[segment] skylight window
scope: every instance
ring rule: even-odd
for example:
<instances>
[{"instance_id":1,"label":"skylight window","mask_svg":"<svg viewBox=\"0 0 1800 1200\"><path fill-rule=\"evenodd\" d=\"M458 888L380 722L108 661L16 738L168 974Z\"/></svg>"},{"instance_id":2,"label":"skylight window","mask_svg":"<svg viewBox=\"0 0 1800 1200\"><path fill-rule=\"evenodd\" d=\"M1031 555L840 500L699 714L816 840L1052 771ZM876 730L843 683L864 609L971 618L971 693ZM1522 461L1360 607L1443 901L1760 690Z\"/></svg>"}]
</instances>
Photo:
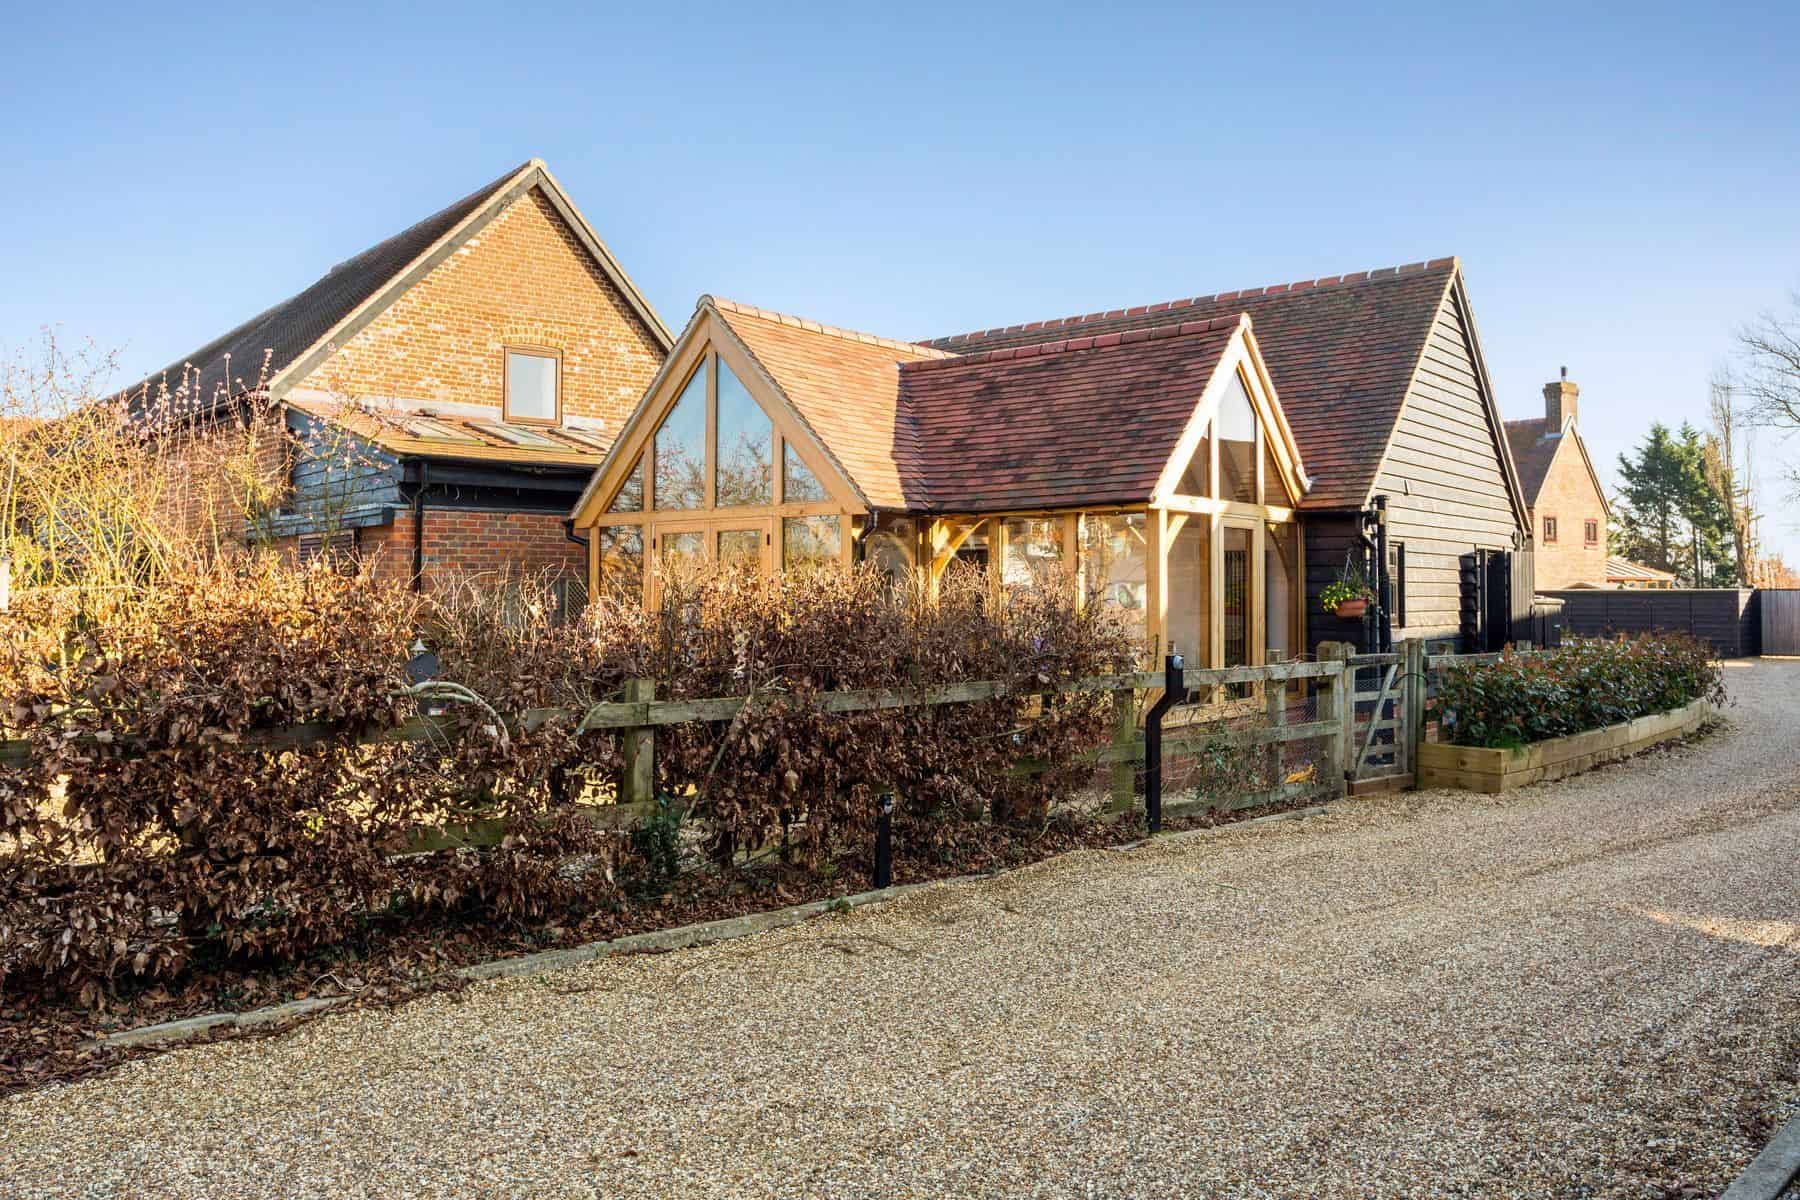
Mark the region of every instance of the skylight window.
<instances>
[{"instance_id":1,"label":"skylight window","mask_svg":"<svg viewBox=\"0 0 1800 1200\"><path fill-rule=\"evenodd\" d=\"M427 417L409 417L401 422L409 435L420 440L435 441L445 441L480 444L480 440L466 431L436 419Z\"/></svg>"},{"instance_id":2,"label":"skylight window","mask_svg":"<svg viewBox=\"0 0 1800 1200\"><path fill-rule=\"evenodd\" d=\"M486 421L471 423L472 427L484 433L511 444L526 447L548 449L566 449L559 442L543 434L527 429Z\"/></svg>"},{"instance_id":3,"label":"skylight window","mask_svg":"<svg viewBox=\"0 0 1800 1200\"><path fill-rule=\"evenodd\" d=\"M560 356L552 351L508 348L505 353L505 416L507 420L555 423L560 420Z\"/></svg>"}]
</instances>

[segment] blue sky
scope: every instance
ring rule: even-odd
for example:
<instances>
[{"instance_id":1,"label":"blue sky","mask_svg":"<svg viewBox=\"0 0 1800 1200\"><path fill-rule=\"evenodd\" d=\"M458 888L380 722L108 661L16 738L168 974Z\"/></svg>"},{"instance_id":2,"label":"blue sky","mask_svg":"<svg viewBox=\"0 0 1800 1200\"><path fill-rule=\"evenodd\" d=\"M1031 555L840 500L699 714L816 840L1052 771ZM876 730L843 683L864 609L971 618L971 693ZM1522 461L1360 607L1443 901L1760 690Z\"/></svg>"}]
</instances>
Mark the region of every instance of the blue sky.
<instances>
[{"instance_id":1,"label":"blue sky","mask_svg":"<svg viewBox=\"0 0 1800 1200\"><path fill-rule=\"evenodd\" d=\"M46 326L118 351L124 373L152 370L306 284L328 267L535 154L544 157L667 321L679 328L703 291L895 336L920 336L1459 254L1503 411L1512 418L1541 412L1540 388L1564 363L1582 388L1582 429L1605 472L1652 419L1703 421L1707 379L1738 326L1800 286L1800 10L1790 4L1696 11L1637 4L1577 13L1576 6L1054 6L828 6L812 14L769 6L274 6L270 8L35 6L11 12L0 122L0 351L14 353ZM1779 463L1800 463L1800 444L1759 446L1770 535L1800 564L1800 508L1778 487Z\"/></svg>"}]
</instances>

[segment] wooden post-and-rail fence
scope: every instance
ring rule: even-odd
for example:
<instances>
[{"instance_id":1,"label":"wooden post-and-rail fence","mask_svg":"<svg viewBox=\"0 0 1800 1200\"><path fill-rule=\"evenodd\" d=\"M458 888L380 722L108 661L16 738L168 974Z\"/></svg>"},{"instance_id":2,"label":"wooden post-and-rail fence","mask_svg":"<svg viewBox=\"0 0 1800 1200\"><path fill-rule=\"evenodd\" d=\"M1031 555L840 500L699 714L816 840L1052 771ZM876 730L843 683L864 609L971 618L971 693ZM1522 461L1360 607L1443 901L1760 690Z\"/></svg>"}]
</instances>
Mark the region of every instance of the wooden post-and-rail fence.
<instances>
[{"instance_id":1,"label":"wooden post-and-rail fence","mask_svg":"<svg viewBox=\"0 0 1800 1200\"><path fill-rule=\"evenodd\" d=\"M1218 730L1199 725L1166 732L1162 745L1172 751L1205 747L1268 747L1271 762L1278 764L1281 743L1317 738L1326 746L1314 778L1289 784L1276 777L1273 788L1207 807L1243 808L1317 792L1322 798L1344 794L1344 775L1330 766L1345 761L1345 712L1353 708L1345 684L1355 676L1342 657L1323 661L1184 671L1183 681L1187 691L1209 696L1230 685L1264 684L1265 728ZM1153 696L1166 682L1163 672L1140 672L1081 678L1045 686L1017 687L1002 681L971 681L915 688L844 690L820 694L820 709L835 713L979 702L1013 694L1112 693L1115 697L1114 734L1109 744L1061 762L1025 762L1016 769L1027 775L1077 762L1108 766L1115 808L1126 809L1134 804L1135 767L1144 762L1145 740L1137 715L1139 698ZM586 709L546 708L528 710L507 724L528 730L559 720L577 720L580 731L613 730L619 735L623 761L614 804L593 809L608 824L628 824L649 812L655 800L655 743L657 729L691 722L730 722L752 697L656 700L654 680L627 680L620 700L597 703ZM219 748L297 748L343 736L343 731L323 722L217 737ZM415 717L395 727L363 735L357 740L369 744L445 739L462 727L449 717ZM1318 704L1314 720L1289 723L1284 698L1290 685L1311 680ZM17 765L29 759L29 740L0 741L0 764ZM113 740L128 752L133 740L127 735Z\"/></svg>"}]
</instances>

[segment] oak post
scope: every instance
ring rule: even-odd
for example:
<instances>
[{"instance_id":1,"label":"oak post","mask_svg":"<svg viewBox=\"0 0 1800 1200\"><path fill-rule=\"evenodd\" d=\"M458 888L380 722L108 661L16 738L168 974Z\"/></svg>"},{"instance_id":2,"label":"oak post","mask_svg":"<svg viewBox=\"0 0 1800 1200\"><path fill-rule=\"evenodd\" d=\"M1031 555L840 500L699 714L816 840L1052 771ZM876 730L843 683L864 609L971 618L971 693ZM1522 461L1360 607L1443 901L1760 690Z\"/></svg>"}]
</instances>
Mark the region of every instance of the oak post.
<instances>
[{"instance_id":1,"label":"oak post","mask_svg":"<svg viewBox=\"0 0 1800 1200\"><path fill-rule=\"evenodd\" d=\"M621 750L625 762L618 801L622 804L651 803L655 798L655 731L653 726L645 725L621 729ZM655 681L647 679L625 680L622 698L628 703L649 703L655 699Z\"/></svg>"},{"instance_id":2,"label":"oak post","mask_svg":"<svg viewBox=\"0 0 1800 1200\"><path fill-rule=\"evenodd\" d=\"M1402 736L1401 743L1404 747L1404 763L1402 770L1414 772L1416 789L1419 755L1418 748L1424 739L1425 725L1426 690L1428 681L1425 643L1420 638L1408 638L1404 644L1405 652L1402 683L1404 700Z\"/></svg>"},{"instance_id":3,"label":"oak post","mask_svg":"<svg viewBox=\"0 0 1800 1200\"><path fill-rule=\"evenodd\" d=\"M1320 680L1318 721L1330 723L1331 731L1326 735L1325 780L1333 796L1342 796L1345 792L1346 765L1345 758L1354 739L1346 734L1346 728L1353 725L1355 680L1353 671L1345 661L1351 649L1346 643L1327 641L1319 644L1317 653L1319 661L1339 663L1339 671Z\"/></svg>"}]
</instances>

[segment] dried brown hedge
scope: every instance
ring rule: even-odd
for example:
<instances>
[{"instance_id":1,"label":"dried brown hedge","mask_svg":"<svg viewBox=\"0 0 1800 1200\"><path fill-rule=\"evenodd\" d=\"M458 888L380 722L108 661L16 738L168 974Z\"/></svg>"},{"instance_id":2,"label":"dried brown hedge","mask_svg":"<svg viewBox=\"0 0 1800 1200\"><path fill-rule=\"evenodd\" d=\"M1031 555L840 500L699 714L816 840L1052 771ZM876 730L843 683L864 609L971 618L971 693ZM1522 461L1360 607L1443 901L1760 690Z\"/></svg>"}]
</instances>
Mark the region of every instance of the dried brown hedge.
<instances>
[{"instance_id":1,"label":"dried brown hedge","mask_svg":"<svg viewBox=\"0 0 1800 1200\"><path fill-rule=\"evenodd\" d=\"M654 679L660 698L750 697L737 721L666 728L658 734L657 786L705 829L716 861L778 841L799 862L822 868L845 843L866 839L876 794L894 788L907 845L927 849L980 819L1041 819L1050 799L1082 773L1013 774L1021 759L1064 760L1105 738L1111 711L1106 696L1064 695L828 716L817 697L836 688L915 688L968 679L1002 679L1027 689L1134 666L1130 637L1100 617L1038 592L1013 593L997 605L974 578L949 580L939 600L894 596L876 572L822 572L770 586L728 574L671 587L660 614L596 605L579 624L558 624L533 586L470 588L428 598L268 554L186 574L165 586L103 600L27 596L0 618L0 689L9 737L30 739L28 760L0 770L0 988L68 990L93 1003L130 981L174 978L200 955L284 960L343 940L364 921L455 914L490 920L531 920L618 903L629 842L586 819L573 801L616 778L620 749L610 731L579 732L573 716L523 723L523 713L618 698L626 679ZM441 658L440 678L468 689L461 699L433 698L459 722L462 735L418 742L370 741L417 713L404 665L421 635ZM498 819L510 833L499 846L412 853L420 836Z\"/></svg>"}]
</instances>

